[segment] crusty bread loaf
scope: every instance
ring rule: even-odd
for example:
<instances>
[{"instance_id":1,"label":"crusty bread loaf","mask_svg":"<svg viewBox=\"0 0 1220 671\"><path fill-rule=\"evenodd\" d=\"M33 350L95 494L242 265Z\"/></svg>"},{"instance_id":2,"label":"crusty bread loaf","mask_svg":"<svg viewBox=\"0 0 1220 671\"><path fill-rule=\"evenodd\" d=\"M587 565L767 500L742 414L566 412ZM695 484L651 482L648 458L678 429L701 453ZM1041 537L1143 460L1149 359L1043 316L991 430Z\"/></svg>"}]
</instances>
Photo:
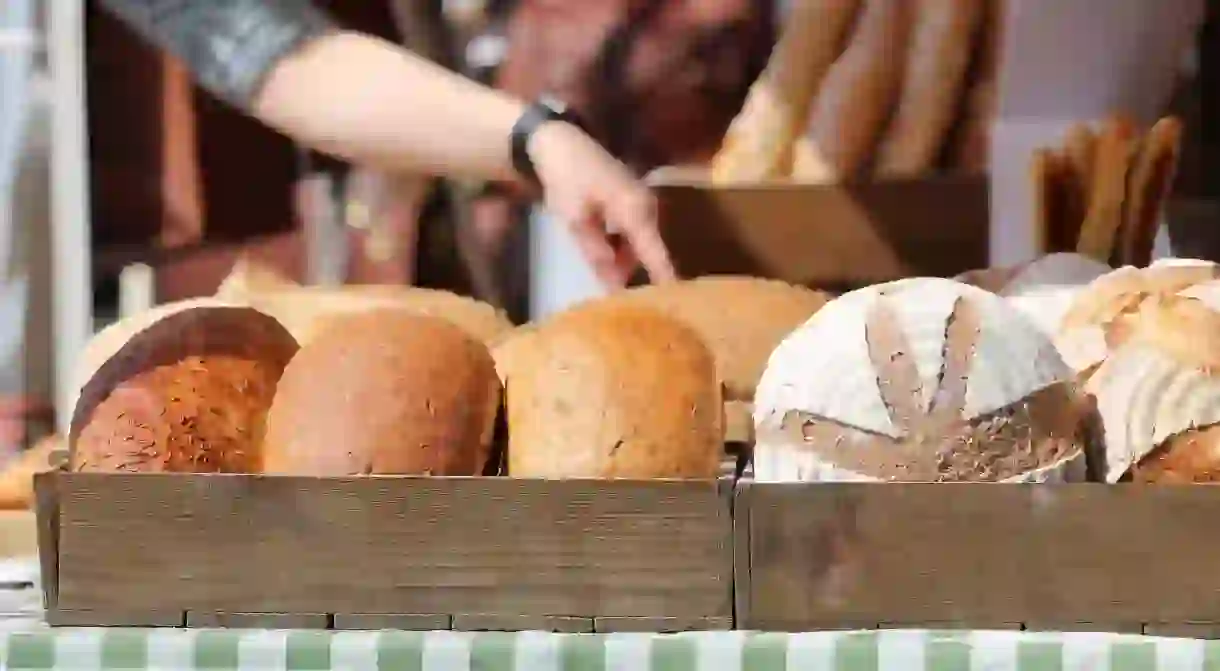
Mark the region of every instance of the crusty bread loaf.
<instances>
[{"instance_id":1,"label":"crusty bread loaf","mask_svg":"<svg viewBox=\"0 0 1220 671\"><path fill-rule=\"evenodd\" d=\"M1161 262L1143 269L1126 266L1106 274L1091 283L1077 295L1062 318L1055 342L1065 360L1077 373L1081 380L1086 380L1110 353L1119 347L1127 338L1133 321L1144 307L1174 295L1185 289L1220 277L1220 266L1209 262L1176 259L1169 262Z\"/></svg>"},{"instance_id":2,"label":"crusty bread loaf","mask_svg":"<svg viewBox=\"0 0 1220 671\"><path fill-rule=\"evenodd\" d=\"M1052 336L1058 332L1064 316L1078 296L1086 290L1088 284L1110 271L1110 267L1079 254L1064 252L1043 256L1028 262L1009 267L991 268L964 273L955 279L996 293L1008 299L1010 304L1023 313L1046 333Z\"/></svg>"},{"instance_id":3,"label":"crusty bread loaf","mask_svg":"<svg viewBox=\"0 0 1220 671\"><path fill-rule=\"evenodd\" d=\"M823 78L842 49L844 37L857 11L860 0L801 0L792 4L783 24L783 29L764 71L751 87L741 111L732 122L712 163L711 179L719 184L754 181L787 177L791 169L793 144L804 131L810 105Z\"/></svg>"},{"instance_id":4,"label":"crusty bread loaf","mask_svg":"<svg viewBox=\"0 0 1220 671\"><path fill-rule=\"evenodd\" d=\"M1190 286L1178 293L1147 302L1129 322L1126 340L1112 352L1088 380L1087 391L1095 397L1105 435L1105 477L1110 483L1127 478L1140 482L1188 483L1220 481L1220 288L1220 280Z\"/></svg>"},{"instance_id":5,"label":"crusty bread loaf","mask_svg":"<svg viewBox=\"0 0 1220 671\"><path fill-rule=\"evenodd\" d=\"M496 350L497 365L504 378L509 435L508 474L523 477L715 478L723 449L723 404L713 356L700 337L678 320L651 309L621 305L594 305L558 316L501 344Z\"/></svg>"},{"instance_id":6,"label":"crusty bread loaf","mask_svg":"<svg viewBox=\"0 0 1220 671\"><path fill-rule=\"evenodd\" d=\"M864 0L864 5L844 53L837 59L824 79L812 106L806 133L797 140L794 150L792 175L796 180L815 182L837 182L855 177L872 158L900 90L910 25L911 0Z\"/></svg>"},{"instance_id":7,"label":"crusty bread loaf","mask_svg":"<svg viewBox=\"0 0 1220 671\"><path fill-rule=\"evenodd\" d=\"M311 341L317 332L332 318L380 308L391 308L445 319L484 343L493 343L514 326L505 315L489 304L442 290L382 285L334 287L299 287L248 293L243 299L245 303L275 317L304 345Z\"/></svg>"},{"instance_id":8,"label":"crusty bread loaf","mask_svg":"<svg viewBox=\"0 0 1220 671\"><path fill-rule=\"evenodd\" d=\"M755 398L755 478L764 481L872 480L877 481L1026 481L1071 480L1084 478L1085 406L1078 400L1068 367L1061 360L1048 337L996 295L952 280L921 278L878 285L846 294L831 302L775 349Z\"/></svg>"},{"instance_id":9,"label":"crusty bread loaf","mask_svg":"<svg viewBox=\"0 0 1220 671\"><path fill-rule=\"evenodd\" d=\"M396 309L380 309L334 318L303 347L285 371L269 415L263 467L269 473L327 476L369 474L476 475L482 473L490 453L490 443L502 392L488 348L455 325L441 319Z\"/></svg>"},{"instance_id":10,"label":"crusty bread loaf","mask_svg":"<svg viewBox=\"0 0 1220 671\"><path fill-rule=\"evenodd\" d=\"M998 106L998 82L1007 0L978 0L983 7L984 15L967 81L966 91L962 101L959 123L953 134L949 154L950 164L961 171L975 173L988 170L990 137Z\"/></svg>"},{"instance_id":11,"label":"crusty bread loaf","mask_svg":"<svg viewBox=\"0 0 1220 671\"><path fill-rule=\"evenodd\" d=\"M215 297L223 300L238 301L247 300L249 296L263 292L298 286L298 284L274 268L243 255L239 257L232 268L215 293Z\"/></svg>"},{"instance_id":12,"label":"crusty bread loaf","mask_svg":"<svg viewBox=\"0 0 1220 671\"><path fill-rule=\"evenodd\" d=\"M898 104L879 148L875 172L882 177L912 177L925 175L935 167L958 108L974 45L974 39L984 17L984 3L980 0L916 0L910 41Z\"/></svg>"},{"instance_id":13,"label":"crusty bread loaf","mask_svg":"<svg viewBox=\"0 0 1220 671\"><path fill-rule=\"evenodd\" d=\"M257 470L265 417L282 371L298 348L292 337L274 318L245 307L207 306L175 310L136 333L102 364L82 389L72 417L68 438L74 470L117 471L251 472Z\"/></svg>"},{"instance_id":14,"label":"crusty bread loaf","mask_svg":"<svg viewBox=\"0 0 1220 671\"><path fill-rule=\"evenodd\" d=\"M719 379L724 383L726 401L750 401L771 353L787 334L808 319L830 299L827 294L779 281L740 276L706 276L694 279L630 289L597 301L612 304L636 305L653 308L679 320L696 332L709 347L716 361Z\"/></svg>"}]
</instances>

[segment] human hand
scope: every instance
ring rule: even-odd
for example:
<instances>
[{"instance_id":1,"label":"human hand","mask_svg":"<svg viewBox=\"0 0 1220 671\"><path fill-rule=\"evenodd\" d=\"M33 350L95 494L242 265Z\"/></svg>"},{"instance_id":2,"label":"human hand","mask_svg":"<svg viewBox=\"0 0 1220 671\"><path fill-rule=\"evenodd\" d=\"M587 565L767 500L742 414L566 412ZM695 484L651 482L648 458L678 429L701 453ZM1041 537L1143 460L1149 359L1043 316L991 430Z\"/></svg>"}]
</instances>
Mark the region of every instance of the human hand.
<instances>
[{"instance_id":1,"label":"human hand","mask_svg":"<svg viewBox=\"0 0 1220 671\"><path fill-rule=\"evenodd\" d=\"M655 198L649 189L624 166L581 130L568 124L552 122L541 126L530 140L528 150L543 188L543 196L547 210L570 229L580 249L602 282L607 286L624 287L636 266L643 265L654 283L676 278L666 247L658 231Z\"/></svg>"}]
</instances>

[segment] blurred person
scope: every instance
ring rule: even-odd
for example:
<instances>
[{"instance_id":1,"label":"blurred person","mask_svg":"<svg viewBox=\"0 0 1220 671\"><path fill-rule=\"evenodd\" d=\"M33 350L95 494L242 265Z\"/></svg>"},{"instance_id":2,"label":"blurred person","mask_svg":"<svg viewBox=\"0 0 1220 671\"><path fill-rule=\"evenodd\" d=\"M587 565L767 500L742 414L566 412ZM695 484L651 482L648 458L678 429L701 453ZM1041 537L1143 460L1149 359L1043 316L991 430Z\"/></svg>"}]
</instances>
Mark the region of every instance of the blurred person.
<instances>
[{"instance_id":1,"label":"blurred person","mask_svg":"<svg viewBox=\"0 0 1220 671\"><path fill-rule=\"evenodd\" d=\"M641 264L655 282L673 278L673 269L657 228L653 195L629 170L580 129L559 105L523 102L475 83L379 38L342 29L306 0L100 0L103 5L145 37L183 60L204 88L301 143L356 163L384 169L447 174L491 180L537 182L548 210L566 224L601 281L613 287L624 285L635 268Z\"/></svg>"}]
</instances>

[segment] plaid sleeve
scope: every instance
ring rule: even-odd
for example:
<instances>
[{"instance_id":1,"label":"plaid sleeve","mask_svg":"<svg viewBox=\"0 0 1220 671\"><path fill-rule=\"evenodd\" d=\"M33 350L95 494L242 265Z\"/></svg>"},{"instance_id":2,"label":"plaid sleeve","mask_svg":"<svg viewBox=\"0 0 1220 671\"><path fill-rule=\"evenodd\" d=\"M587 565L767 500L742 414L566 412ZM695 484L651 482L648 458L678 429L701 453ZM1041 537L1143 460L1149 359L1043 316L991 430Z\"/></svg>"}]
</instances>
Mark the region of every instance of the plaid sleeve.
<instances>
[{"instance_id":1,"label":"plaid sleeve","mask_svg":"<svg viewBox=\"0 0 1220 671\"><path fill-rule=\"evenodd\" d=\"M281 59L295 50L305 42L331 30L333 26L326 14L306 0L101 0L102 5L124 20L145 38L181 58L194 73L198 82L210 92L243 109L248 108L266 76Z\"/></svg>"}]
</instances>

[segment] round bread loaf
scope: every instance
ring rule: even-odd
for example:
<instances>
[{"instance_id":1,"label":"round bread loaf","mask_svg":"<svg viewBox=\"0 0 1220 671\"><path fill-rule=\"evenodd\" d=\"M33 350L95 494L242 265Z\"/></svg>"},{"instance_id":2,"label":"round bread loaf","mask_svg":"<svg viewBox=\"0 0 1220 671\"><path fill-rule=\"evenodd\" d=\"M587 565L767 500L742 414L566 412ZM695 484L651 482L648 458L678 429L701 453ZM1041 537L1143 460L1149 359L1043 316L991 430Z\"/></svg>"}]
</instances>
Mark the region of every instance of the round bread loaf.
<instances>
[{"instance_id":1,"label":"round bread loaf","mask_svg":"<svg viewBox=\"0 0 1220 671\"><path fill-rule=\"evenodd\" d=\"M631 305L591 305L556 317L517 338L510 339L497 349L497 365L505 380L509 441L508 451L509 475L524 477L673 478L713 478L718 475L723 447L723 401L713 356L701 338L679 320L654 310Z\"/></svg>"},{"instance_id":2,"label":"round bread loaf","mask_svg":"<svg viewBox=\"0 0 1220 671\"><path fill-rule=\"evenodd\" d=\"M1187 288L1220 277L1220 267L1213 263L1186 259L1172 259L1159 262L1147 268L1123 267L1106 274L1091 283L1077 295L1063 317L1054 340L1064 359L1077 373L1082 381L1088 379L1107 356L1121 345L1127 337L1131 324L1145 305L1173 295Z\"/></svg>"},{"instance_id":3,"label":"round bread loaf","mask_svg":"<svg viewBox=\"0 0 1220 671\"><path fill-rule=\"evenodd\" d=\"M954 279L1001 295L1046 333L1053 334L1057 332L1064 315L1087 284L1110 271L1110 267L1088 257L1073 253L1054 253L1012 267L984 269L965 273Z\"/></svg>"},{"instance_id":4,"label":"round bread loaf","mask_svg":"<svg viewBox=\"0 0 1220 671\"><path fill-rule=\"evenodd\" d=\"M724 383L726 401L750 401L771 352L788 333L808 319L830 299L826 294L780 281L738 276L706 276L694 279L633 288L596 301L600 303L632 305L656 309L684 323L703 339L715 358L718 377Z\"/></svg>"},{"instance_id":5,"label":"round bread loaf","mask_svg":"<svg viewBox=\"0 0 1220 671\"><path fill-rule=\"evenodd\" d=\"M1071 373L1056 352L1049 338L997 295L952 280L921 278L883 284L851 292L834 300L782 342L771 357L755 398L755 478L764 481L874 480L879 481L1031 481L1072 480L1084 478L1085 409L1069 380Z\"/></svg>"},{"instance_id":6,"label":"round bread loaf","mask_svg":"<svg viewBox=\"0 0 1220 671\"><path fill-rule=\"evenodd\" d=\"M1124 343L1112 352L1089 379L1086 390L1095 397L1103 428L1106 449L1104 475L1109 483L1129 478L1139 482L1220 482L1220 280L1191 286L1178 294L1146 302L1137 315L1129 319Z\"/></svg>"},{"instance_id":7,"label":"round bread loaf","mask_svg":"<svg viewBox=\"0 0 1220 671\"><path fill-rule=\"evenodd\" d=\"M332 320L306 344L285 371L270 413L264 453L264 471L271 473L331 476L367 474L479 475L490 456L490 446L502 388L487 347L448 321L403 310L383 309L346 315Z\"/></svg>"},{"instance_id":8,"label":"round bread loaf","mask_svg":"<svg viewBox=\"0 0 1220 671\"><path fill-rule=\"evenodd\" d=\"M73 414L69 436L71 468L82 471L257 472L265 418L281 374L298 347L290 334L274 319L251 308L211 305L172 309L129 338L94 374L82 389Z\"/></svg>"},{"instance_id":9,"label":"round bread loaf","mask_svg":"<svg viewBox=\"0 0 1220 671\"><path fill-rule=\"evenodd\" d=\"M504 314L489 304L445 291L412 287L380 285L334 287L293 287L247 293L242 301L279 319L303 347L311 341L331 319L376 309L394 309L441 318L454 324L489 346L514 327Z\"/></svg>"}]
</instances>

